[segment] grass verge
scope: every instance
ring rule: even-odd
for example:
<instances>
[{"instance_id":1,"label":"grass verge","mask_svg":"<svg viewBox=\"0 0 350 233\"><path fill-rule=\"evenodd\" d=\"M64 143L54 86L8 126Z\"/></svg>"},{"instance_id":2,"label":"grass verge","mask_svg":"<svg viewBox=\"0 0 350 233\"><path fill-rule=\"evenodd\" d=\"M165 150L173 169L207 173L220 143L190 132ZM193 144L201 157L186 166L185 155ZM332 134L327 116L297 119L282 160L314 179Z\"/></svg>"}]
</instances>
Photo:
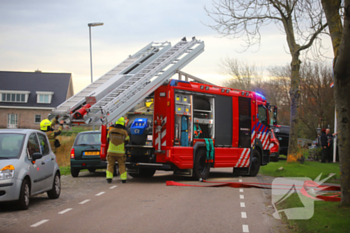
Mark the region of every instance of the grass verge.
<instances>
[{"instance_id":1,"label":"grass verge","mask_svg":"<svg viewBox=\"0 0 350 233\"><path fill-rule=\"evenodd\" d=\"M60 169L61 175L70 175L71 173L71 171L70 166L60 166Z\"/></svg>"},{"instance_id":2,"label":"grass verge","mask_svg":"<svg viewBox=\"0 0 350 233\"><path fill-rule=\"evenodd\" d=\"M308 232L350 232L350 223L349 219L350 215L350 207L341 207L339 202L314 201L314 213L313 217L307 220L288 220L284 214L282 214L283 223L286 223L293 232ZM325 182L330 183L339 183L340 172L339 163L325 163L306 161L302 164L298 163L288 163L284 160L274 163L272 162L267 165L260 168L260 174L277 177L308 177L313 180L322 173L322 179L328 176L332 173L336 174L330 179ZM276 208L280 209L278 210L296 207L304 207L295 205L300 201L298 194L293 194ZM282 166L284 170L279 170Z\"/></svg>"},{"instance_id":3,"label":"grass verge","mask_svg":"<svg viewBox=\"0 0 350 233\"><path fill-rule=\"evenodd\" d=\"M337 202L314 201L314 213L313 217L307 220L288 220L282 213L282 218L284 223L288 224L289 229L295 232L311 233L315 232L333 232L337 233L342 232L350 232L350 220L349 222L350 214L350 207L346 207L342 206ZM292 194L289 198L278 207L278 209L284 209L288 208L295 207L295 204L299 199L297 194Z\"/></svg>"},{"instance_id":4,"label":"grass verge","mask_svg":"<svg viewBox=\"0 0 350 233\"><path fill-rule=\"evenodd\" d=\"M282 160L278 162L271 162L267 165L260 168L260 174L277 177L308 177L313 180L322 173L322 178L329 176L332 172L336 174L330 179L325 182L332 183L339 183L340 172L340 168L338 163L324 163L309 161L305 161L304 164L297 163L287 163L286 160ZM283 170L279 170L280 167L283 167Z\"/></svg>"},{"instance_id":5,"label":"grass verge","mask_svg":"<svg viewBox=\"0 0 350 233\"><path fill-rule=\"evenodd\" d=\"M60 169L61 175L70 175L71 173L71 167L69 166L60 166ZM87 171L89 170L87 169L81 169L80 171L82 172Z\"/></svg>"}]
</instances>

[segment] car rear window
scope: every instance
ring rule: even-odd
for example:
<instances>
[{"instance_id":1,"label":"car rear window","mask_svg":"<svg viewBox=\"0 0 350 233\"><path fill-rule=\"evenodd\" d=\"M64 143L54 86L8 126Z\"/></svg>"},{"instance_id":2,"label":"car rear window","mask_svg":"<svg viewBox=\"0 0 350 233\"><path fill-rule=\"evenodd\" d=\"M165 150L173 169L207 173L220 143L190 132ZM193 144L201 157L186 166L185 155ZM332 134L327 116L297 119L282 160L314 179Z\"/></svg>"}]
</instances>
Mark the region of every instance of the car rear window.
<instances>
[{"instance_id":1,"label":"car rear window","mask_svg":"<svg viewBox=\"0 0 350 233\"><path fill-rule=\"evenodd\" d=\"M24 134L8 133L1 133L0 136L0 159L18 158L20 154L25 136Z\"/></svg>"},{"instance_id":2,"label":"car rear window","mask_svg":"<svg viewBox=\"0 0 350 233\"><path fill-rule=\"evenodd\" d=\"M78 134L77 139L76 137L75 144L73 145L77 146L82 145L80 146L89 145L100 145L101 143L101 133L80 133L82 134Z\"/></svg>"}]
</instances>

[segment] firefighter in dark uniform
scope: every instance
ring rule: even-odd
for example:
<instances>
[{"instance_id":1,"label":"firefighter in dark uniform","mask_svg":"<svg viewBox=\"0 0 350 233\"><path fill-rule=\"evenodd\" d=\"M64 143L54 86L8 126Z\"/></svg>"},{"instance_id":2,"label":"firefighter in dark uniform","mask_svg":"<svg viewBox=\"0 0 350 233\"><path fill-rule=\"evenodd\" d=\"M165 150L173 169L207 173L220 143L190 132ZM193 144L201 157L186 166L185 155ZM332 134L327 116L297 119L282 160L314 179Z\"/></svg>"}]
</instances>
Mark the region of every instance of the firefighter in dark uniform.
<instances>
[{"instance_id":1,"label":"firefighter in dark uniform","mask_svg":"<svg viewBox=\"0 0 350 233\"><path fill-rule=\"evenodd\" d=\"M61 120L60 125L57 131L54 131L54 127L57 121L57 117L51 121L47 119L42 120L40 124L40 127L41 131L45 132L49 140L50 145L53 152L56 153L56 148L55 141L57 136L60 135L63 128L63 124L64 122L65 121Z\"/></svg>"},{"instance_id":2,"label":"firefighter in dark uniform","mask_svg":"<svg viewBox=\"0 0 350 233\"><path fill-rule=\"evenodd\" d=\"M124 125L125 125L125 121L124 117L121 117L109 131L108 135L109 141L109 145L107 153L107 160L108 162L106 174L106 178L108 183L112 182L113 175L115 162L117 159L119 167L120 176L122 183L126 183L127 178L127 174L125 166L126 157L124 145L126 141L129 141L129 136Z\"/></svg>"}]
</instances>

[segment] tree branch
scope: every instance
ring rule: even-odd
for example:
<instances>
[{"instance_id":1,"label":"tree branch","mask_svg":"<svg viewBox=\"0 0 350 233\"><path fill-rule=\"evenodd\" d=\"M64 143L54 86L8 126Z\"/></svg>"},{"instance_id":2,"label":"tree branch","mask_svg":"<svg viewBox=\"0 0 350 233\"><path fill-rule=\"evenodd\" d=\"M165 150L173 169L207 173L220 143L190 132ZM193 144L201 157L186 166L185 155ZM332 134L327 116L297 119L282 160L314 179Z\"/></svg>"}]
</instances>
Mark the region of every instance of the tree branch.
<instances>
[{"instance_id":1,"label":"tree branch","mask_svg":"<svg viewBox=\"0 0 350 233\"><path fill-rule=\"evenodd\" d=\"M324 29L328 26L328 23L326 23L322 25L312 36L309 41L306 45L300 46L300 48L295 52L299 52L308 48L313 44L313 42L322 31Z\"/></svg>"}]
</instances>

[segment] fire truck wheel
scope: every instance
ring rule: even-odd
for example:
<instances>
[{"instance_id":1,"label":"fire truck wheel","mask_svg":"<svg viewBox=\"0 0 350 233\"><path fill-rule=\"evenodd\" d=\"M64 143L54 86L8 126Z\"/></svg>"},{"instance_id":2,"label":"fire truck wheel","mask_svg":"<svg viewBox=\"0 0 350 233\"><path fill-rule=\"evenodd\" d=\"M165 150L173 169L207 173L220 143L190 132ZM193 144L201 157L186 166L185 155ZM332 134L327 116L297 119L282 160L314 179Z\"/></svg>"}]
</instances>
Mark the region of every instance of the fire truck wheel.
<instances>
[{"instance_id":1,"label":"fire truck wheel","mask_svg":"<svg viewBox=\"0 0 350 233\"><path fill-rule=\"evenodd\" d=\"M258 173L260 168L260 153L259 151L255 149L254 151L253 149L253 153L251 163L250 171L249 176L255 177Z\"/></svg>"},{"instance_id":2,"label":"fire truck wheel","mask_svg":"<svg viewBox=\"0 0 350 233\"><path fill-rule=\"evenodd\" d=\"M210 169L210 164L208 163L206 163L206 150L204 149L199 149L196 154L193 170L193 178L198 180L199 178L205 179L209 177Z\"/></svg>"},{"instance_id":3,"label":"fire truck wheel","mask_svg":"<svg viewBox=\"0 0 350 233\"><path fill-rule=\"evenodd\" d=\"M134 178L149 178L154 176L152 175L154 175L156 171L155 169L151 169L139 168L139 173L130 173L128 174Z\"/></svg>"}]
</instances>

